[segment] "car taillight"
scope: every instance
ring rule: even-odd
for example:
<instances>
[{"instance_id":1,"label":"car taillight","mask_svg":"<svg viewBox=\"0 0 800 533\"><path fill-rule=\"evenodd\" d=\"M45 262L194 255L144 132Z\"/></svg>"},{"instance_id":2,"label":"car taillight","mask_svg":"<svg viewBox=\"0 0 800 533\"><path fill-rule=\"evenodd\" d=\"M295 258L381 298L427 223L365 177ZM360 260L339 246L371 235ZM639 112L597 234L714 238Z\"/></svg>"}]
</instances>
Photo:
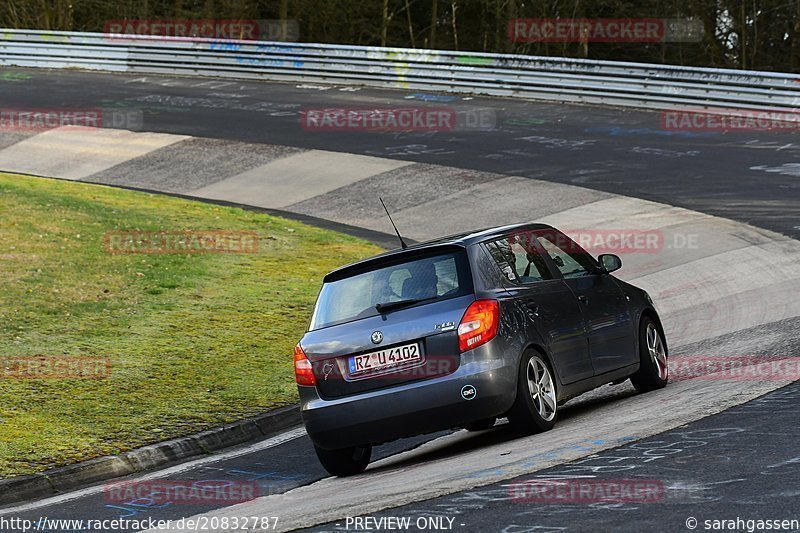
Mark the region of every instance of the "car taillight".
<instances>
[{"instance_id":1,"label":"car taillight","mask_svg":"<svg viewBox=\"0 0 800 533\"><path fill-rule=\"evenodd\" d=\"M311 363L302 349L299 343L294 347L294 364L296 380L297 384L307 386L316 386L316 379L313 373L312 365Z\"/></svg>"},{"instance_id":2,"label":"car taillight","mask_svg":"<svg viewBox=\"0 0 800 533\"><path fill-rule=\"evenodd\" d=\"M458 328L459 344L460 351L463 352L474 348L486 343L496 336L499 324L499 303L495 300L476 300L469 306L464 315Z\"/></svg>"}]
</instances>

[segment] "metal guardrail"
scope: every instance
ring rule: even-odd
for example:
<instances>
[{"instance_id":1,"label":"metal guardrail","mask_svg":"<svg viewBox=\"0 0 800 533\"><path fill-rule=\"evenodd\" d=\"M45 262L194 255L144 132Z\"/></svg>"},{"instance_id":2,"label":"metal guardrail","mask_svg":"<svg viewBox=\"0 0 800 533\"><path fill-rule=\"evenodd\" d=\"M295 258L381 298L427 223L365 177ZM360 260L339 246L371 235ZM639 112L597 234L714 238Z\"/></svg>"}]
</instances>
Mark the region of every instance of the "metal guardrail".
<instances>
[{"instance_id":1,"label":"metal guardrail","mask_svg":"<svg viewBox=\"0 0 800 533\"><path fill-rule=\"evenodd\" d=\"M792 74L530 56L375 47L141 36L26 30L0 30L0 66L75 68L121 72L241 78L292 82L341 84L377 87L479 94L564 102L601 104L656 109L760 109L786 113L800 109L800 76Z\"/></svg>"}]
</instances>

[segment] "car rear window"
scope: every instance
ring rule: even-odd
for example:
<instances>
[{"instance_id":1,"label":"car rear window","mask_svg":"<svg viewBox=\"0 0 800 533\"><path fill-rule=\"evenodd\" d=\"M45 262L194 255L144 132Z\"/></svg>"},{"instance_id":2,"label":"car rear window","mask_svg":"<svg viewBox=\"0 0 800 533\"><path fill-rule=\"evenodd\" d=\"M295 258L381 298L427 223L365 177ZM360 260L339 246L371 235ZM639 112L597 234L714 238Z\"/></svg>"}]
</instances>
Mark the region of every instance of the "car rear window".
<instances>
[{"instance_id":1,"label":"car rear window","mask_svg":"<svg viewBox=\"0 0 800 533\"><path fill-rule=\"evenodd\" d=\"M312 330L377 315L376 305L408 300L425 300L425 303L464 295L472 291L472 287L465 250L431 253L393 262L389 264L383 263L376 268L341 279L325 283L322 288L315 307L310 326Z\"/></svg>"}]
</instances>

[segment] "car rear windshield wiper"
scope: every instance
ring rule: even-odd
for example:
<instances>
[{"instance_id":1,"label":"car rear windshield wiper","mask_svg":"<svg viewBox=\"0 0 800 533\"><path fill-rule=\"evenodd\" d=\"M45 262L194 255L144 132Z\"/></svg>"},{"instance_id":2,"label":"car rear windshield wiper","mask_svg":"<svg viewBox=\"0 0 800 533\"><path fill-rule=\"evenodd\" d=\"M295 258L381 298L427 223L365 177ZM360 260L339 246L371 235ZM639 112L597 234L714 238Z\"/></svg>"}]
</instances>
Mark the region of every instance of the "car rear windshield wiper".
<instances>
[{"instance_id":1,"label":"car rear windshield wiper","mask_svg":"<svg viewBox=\"0 0 800 533\"><path fill-rule=\"evenodd\" d=\"M436 299L439 297L437 296L432 297L417 299L409 299L390 302L383 303L379 303L375 305L376 310L381 313L400 308L409 306L425 301Z\"/></svg>"}]
</instances>

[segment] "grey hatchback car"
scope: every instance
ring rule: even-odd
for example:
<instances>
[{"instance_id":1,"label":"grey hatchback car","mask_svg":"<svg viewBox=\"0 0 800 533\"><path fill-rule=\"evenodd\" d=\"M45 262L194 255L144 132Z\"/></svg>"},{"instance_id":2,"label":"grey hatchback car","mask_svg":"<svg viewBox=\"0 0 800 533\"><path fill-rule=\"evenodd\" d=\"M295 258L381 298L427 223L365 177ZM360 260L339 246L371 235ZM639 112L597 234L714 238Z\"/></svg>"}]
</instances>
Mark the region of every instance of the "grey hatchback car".
<instances>
[{"instance_id":1,"label":"grey hatchback car","mask_svg":"<svg viewBox=\"0 0 800 533\"><path fill-rule=\"evenodd\" d=\"M498 417L507 417L514 430L526 434L552 429L563 402L602 385L630 380L640 393L664 387L668 381L667 346L661 322L648 293L609 274L622 266L619 257L607 253L595 259L565 234L545 224L528 224L501 227L447 237L392 251L338 269L325 276L307 332L294 349L294 363L304 424L324 468L333 475L344 476L362 472L369 463L372 446L400 438L459 427L475 430L491 428Z\"/></svg>"}]
</instances>

